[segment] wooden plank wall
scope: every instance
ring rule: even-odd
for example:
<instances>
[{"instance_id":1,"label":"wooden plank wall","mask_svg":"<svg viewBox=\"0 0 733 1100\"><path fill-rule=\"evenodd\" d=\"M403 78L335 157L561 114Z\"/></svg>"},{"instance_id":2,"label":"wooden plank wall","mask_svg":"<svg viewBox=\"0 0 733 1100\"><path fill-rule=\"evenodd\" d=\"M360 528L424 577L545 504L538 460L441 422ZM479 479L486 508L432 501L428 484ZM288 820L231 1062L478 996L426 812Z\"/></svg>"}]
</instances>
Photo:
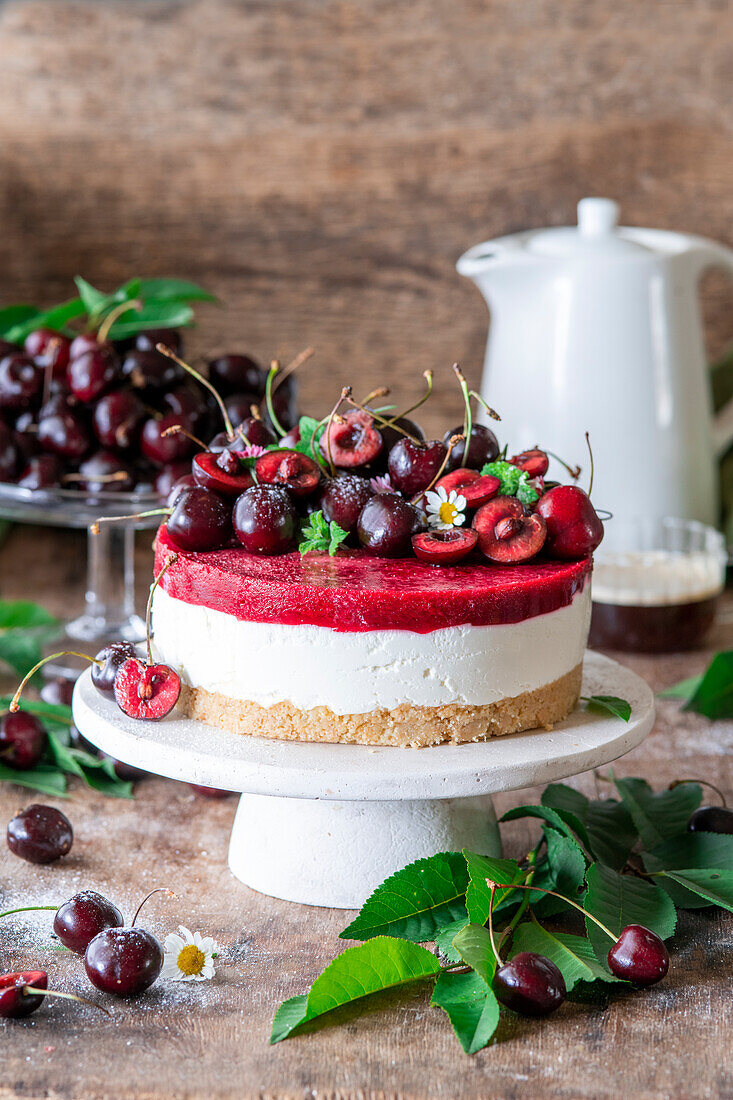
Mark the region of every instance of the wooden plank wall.
<instances>
[{"instance_id":1,"label":"wooden plank wall","mask_svg":"<svg viewBox=\"0 0 733 1100\"><path fill-rule=\"evenodd\" d=\"M198 280L223 295L227 311L207 310L195 340L198 348L247 347L265 357L314 343L319 353L303 382L307 405L325 404L345 380L365 390L389 377L400 398L413 392L426 365L442 369L442 390L432 420L460 408L447 368L457 357L477 381L488 318L476 289L455 274L454 261L464 248L491 235L572 219L576 199L589 192L617 197L629 222L682 229L733 240L732 8L726 0L391 0L6 0L0 12L0 301L60 299L77 271L106 287L134 273L176 274ZM731 292L717 275L705 284L711 355L730 337Z\"/></svg>"}]
</instances>

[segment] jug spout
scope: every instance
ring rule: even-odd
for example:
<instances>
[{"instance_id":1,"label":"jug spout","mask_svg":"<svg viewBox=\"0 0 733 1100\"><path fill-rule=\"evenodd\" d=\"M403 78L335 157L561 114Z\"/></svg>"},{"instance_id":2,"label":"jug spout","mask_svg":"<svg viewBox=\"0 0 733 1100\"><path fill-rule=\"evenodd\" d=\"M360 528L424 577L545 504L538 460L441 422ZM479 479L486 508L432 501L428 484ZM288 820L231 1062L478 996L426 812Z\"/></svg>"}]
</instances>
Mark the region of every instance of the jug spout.
<instances>
[{"instance_id":1,"label":"jug spout","mask_svg":"<svg viewBox=\"0 0 733 1100\"><path fill-rule=\"evenodd\" d=\"M516 277L521 276L523 291L527 292L529 274L533 267L526 252L508 237L502 240L488 241L473 247L463 254L457 262L456 267L460 274L473 280L489 305L513 295L519 284Z\"/></svg>"}]
</instances>

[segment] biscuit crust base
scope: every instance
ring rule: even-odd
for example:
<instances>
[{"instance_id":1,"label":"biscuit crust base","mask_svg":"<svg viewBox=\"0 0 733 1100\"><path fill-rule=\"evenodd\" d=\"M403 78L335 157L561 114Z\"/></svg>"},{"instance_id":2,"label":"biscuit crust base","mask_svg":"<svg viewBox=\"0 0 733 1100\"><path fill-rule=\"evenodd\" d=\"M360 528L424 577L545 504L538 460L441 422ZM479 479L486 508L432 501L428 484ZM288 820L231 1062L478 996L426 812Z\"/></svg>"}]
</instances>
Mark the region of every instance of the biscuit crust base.
<instances>
[{"instance_id":1,"label":"biscuit crust base","mask_svg":"<svg viewBox=\"0 0 733 1100\"><path fill-rule=\"evenodd\" d=\"M392 710L379 710L360 714L338 715L323 705L304 712L285 701L266 708L254 702L244 701L183 684L179 704L186 715L212 726L247 736L311 742L349 743L397 747L422 748L444 743L476 742L516 732L539 728L550 729L574 710L579 698L582 674L582 662L564 676L535 690L482 706L451 704L438 707L423 707L404 704Z\"/></svg>"}]
</instances>

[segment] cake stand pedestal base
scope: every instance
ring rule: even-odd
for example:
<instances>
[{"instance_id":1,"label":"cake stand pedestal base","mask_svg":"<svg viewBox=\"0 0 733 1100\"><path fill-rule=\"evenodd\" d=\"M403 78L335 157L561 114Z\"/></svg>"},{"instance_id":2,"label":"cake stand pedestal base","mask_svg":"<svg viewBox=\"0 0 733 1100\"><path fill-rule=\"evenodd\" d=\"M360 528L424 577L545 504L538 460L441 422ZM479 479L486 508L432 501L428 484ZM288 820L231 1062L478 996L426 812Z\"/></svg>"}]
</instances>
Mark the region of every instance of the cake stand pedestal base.
<instances>
[{"instance_id":1,"label":"cake stand pedestal base","mask_svg":"<svg viewBox=\"0 0 733 1100\"><path fill-rule=\"evenodd\" d=\"M243 794L240 799L229 844L228 865L234 875L254 890L285 900L338 908L359 908L367 896L390 874L414 860L441 852L466 848L488 855L501 855L501 841L490 795L466 798L352 802L302 799Z\"/></svg>"},{"instance_id":2,"label":"cake stand pedestal base","mask_svg":"<svg viewBox=\"0 0 733 1100\"><path fill-rule=\"evenodd\" d=\"M584 664L582 695L613 695L627 700L633 709L628 723L610 713L591 713L581 706L551 731L535 730L482 742L417 750L355 745L290 742L238 736L174 714L159 722L134 721L94 690L88 669L77 681L73 701L74 721L82 735L111 756L151 772L188 782L242 793L231 836L228 864L235 876L260 893L305 904L357 909L383 879L414 859L466 847L484 854L501 854L491 794L549 783L608 763L637 746L653 726L654 694L637 675L609 659L588 651Z\"/></svg>"}]
</instances>

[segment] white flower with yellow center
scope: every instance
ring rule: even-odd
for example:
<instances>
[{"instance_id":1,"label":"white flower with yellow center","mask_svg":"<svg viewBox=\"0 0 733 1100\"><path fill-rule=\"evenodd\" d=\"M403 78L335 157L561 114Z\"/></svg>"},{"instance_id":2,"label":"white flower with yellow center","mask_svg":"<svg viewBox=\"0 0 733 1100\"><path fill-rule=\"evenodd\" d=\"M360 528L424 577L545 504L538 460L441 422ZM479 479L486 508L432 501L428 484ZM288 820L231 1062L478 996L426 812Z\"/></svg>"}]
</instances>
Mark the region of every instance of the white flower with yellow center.
<instances>
[{"instance_id":1,"label":"white flower with yellow center","mask_svg":"<svg viewBox=\"0 0 733 1100\"><path fill-rule=\"evenodd\" d=\"M466 519L465 512L467 504L465 497L453 490L448 492L441 487L434 491L427 491L426 496L426 505L429 525L435 529L444 530L463 525Z\"/></svg>"},{"instance_id":2,"label":"white flower with yellow center","mask_svg":"<svg viewBox=\"0 0 733 1100\"><path fill-rule=\"evenodd\" d=\"M178 981L201 981L212 978L215 974L214 959L219 952L218 945L212 937L202 937L199 932L192 933L184 926L179 926L179 934L172 933L167 936L164 943L164 962L160 977Z\"/></svg>"}]
</instances>

